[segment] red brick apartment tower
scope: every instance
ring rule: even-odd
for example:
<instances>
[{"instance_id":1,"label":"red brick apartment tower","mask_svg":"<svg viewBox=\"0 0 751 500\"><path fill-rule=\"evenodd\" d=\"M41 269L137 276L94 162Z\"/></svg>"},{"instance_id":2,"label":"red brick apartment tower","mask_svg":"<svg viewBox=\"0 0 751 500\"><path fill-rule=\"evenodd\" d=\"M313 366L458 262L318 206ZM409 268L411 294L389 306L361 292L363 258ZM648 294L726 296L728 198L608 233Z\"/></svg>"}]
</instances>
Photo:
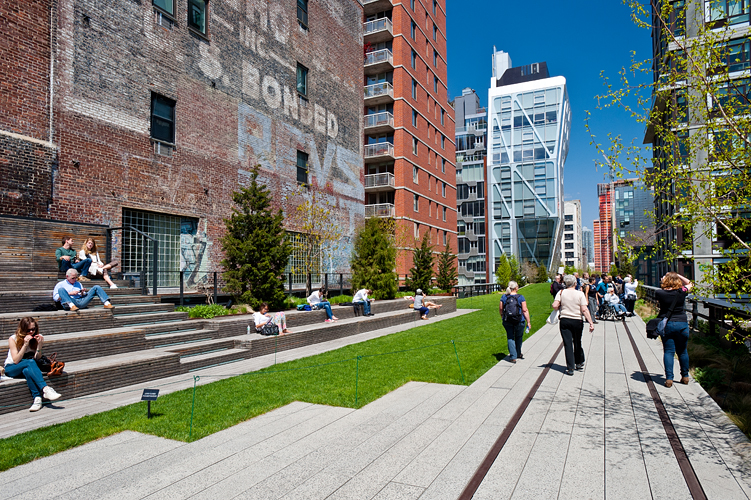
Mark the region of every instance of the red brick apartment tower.
<instances>
[{"instance_id":1,"label":"red brick apartment tower","mask_svg":"<svg viewBox=\"0 0 751 500\"><path fill-rule=\"evenodd\" d=\"M613 262L612 235L612 204L610 184L598 184L599 216L599 221L593 221L593 231L595 258L595 271L600 272L609 272L611 262Z\"/></svg>"},{"instance_id":2,"label":"red brick apartment tower","mask_svg":"<svg viewBox=\"0 0 751 500\"><path fill-rule=\"evenodd\" d=\"M428 231L436 252L442 250L447 241L452 252L456 255L456 204L454 124L454 111L448 101L446 43L446 0L364 0L364 113L365 217L394 217L397 222L398 245L404 250L398 253L397 272L405 275L413 264L411 250Z\"/></svg>"},{"instance_id":3,"label":"red brick apartment tower","mask_svg":"<svg viewBox=\"0 0 751 500\"><path fill-rule=\"evenodd\" d=\"M0 2L0 31L4 34L0 39L0 213L23 216L44 217L51 202L53 173L56 168L56 150L54 143L51 102L53 95L50 88L51 50L54 31L51 21L53 5L51 1L18 2L5 0Z\"/></svg>"},{"instance_id":4,"label":"red brick apartment tower","mask_svg":"<svg viewBox=\"0 0 751 500\"><path fill-rule=\"evenodd\" d=\"M362 7L358 0L254 0L218 2L203 0L110 0L57 0L25 2L0 1L0 26L4 35L0 44L0 213L120 226L131 225L160 240L160 270L176 272L181 269L201 271L220 270L223 219L231 215L232 192L248 183L251 167L261 165L261 179L272 191L275 203L289 212L314 191L332 207L331 221L344 229L343 259L327 261L326 271L348 272L352 235L364 217L362 167ZM143 260L145 250L121 235L112 245L124 271Z\"/></svg>"}]
</instances>

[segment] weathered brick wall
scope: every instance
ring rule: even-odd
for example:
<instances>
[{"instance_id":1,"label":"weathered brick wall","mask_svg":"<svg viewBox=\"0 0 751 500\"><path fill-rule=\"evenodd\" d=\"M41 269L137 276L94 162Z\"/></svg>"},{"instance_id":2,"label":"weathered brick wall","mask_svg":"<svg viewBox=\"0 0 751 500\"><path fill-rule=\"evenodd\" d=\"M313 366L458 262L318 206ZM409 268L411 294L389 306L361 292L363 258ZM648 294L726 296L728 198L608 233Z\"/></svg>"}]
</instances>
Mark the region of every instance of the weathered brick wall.
<instances>
[{"instance_id":1,"label":"weathered brick wall","mask_svg":"<svg viewBox=\"0 0 751 500\"><path fill-rule=\"evenodd\" d=\"M175 23L160 22L150 2L111 2L59 0L55 119L59 148L59 170L51 212L53 218L120 225L123 207L196 217L209 242L206 270L216 269L221 258L219 239L223 231L223 219L231 213L231 192L247 182L250 167L261 164L263 181L272 189L277 205L290 212L310 192L296 188L296 151L308 152L311 188L320 191L333 205L332 223L341 226L348 237L364 216L362 177L362 45L361 6L354 0L310 0L309 31L297 26L295 2L256 0L209 3L208 37L199 36L187 27L186 2L176 2ZM152 91L176 100L176 148L171 156L155 155L149 132ZM297 62L309 68L308 107L301 106L295 88Z\"/></svg>"},{"instance_id":2,"label":"weathered brick wall","mask_svg":"<svg viewBox=\"0 0 751 500\"><path fill-rule=\"evenodd\" d=\"M49 76L51 49L51 34L50 19L52 4L51 0L41 0L33 2L22 2L0 0L0 30L3 34L0 38L0 213L29 216L45 216L51 193L51 185L55 151L49 144Z\"/></svg>"}]
</instances>

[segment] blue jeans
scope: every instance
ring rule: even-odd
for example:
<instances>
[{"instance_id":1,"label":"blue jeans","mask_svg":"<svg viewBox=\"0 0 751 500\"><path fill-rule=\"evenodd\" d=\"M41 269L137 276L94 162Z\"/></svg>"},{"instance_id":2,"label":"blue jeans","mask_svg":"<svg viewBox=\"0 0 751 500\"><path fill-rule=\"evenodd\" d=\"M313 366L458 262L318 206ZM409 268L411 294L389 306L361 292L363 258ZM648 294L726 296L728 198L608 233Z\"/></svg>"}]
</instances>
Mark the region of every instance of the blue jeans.
<instances>
[{"instance_id":1,"label":"blue jeans","mask_svg":"<svg viewBox=\"0 0 751 500\"><path fill-rule=\"evenodd\" d=\"M613 304L612 305L615 309L618 312L624 314L628 312L624 304Z\"/></svg>"},{"instance_id":2,"label":"blue jeans","mask_svg":"<svg viewBox=\"0 0 751 500\"><path fill-rule=\"evenodd\" d=\"M76 269L79 273L79 275L86 276L88 275L89 268L92 263L92 259L88 258L75 263L64 259L61 260L60 269L61 272L65 272L70 269Z\"/></svg>"},{"instance_id":3,"label":"blue jeans","mask_svg":"<svg viewBox=\"0 0 751 500\"><path fill-rule=\"evenodd\" d=\"M91 300L93 300L94 296L98 296L100 300L104 303L108 301L109 297L99 285L96 285L89 290L84 298L75 297L71 297L67 291L63 288L59 289L60 302L63 304L72 303L81 309L85 308Z\"/></svg>"},{"instance_id":4,"label":"blue jeans","mask_svg":"<svg viewBox=\"0 0 751 500\"><path fill-rule=\"evenodd\" d=\"M322 301L315 305L319 309L323 309L326 311L327 319L332 319L333 315L330 304L328 301Z\"/></svg>"},{"instance_id":5,"label":"blue jeans","mask_svg":"<svg viewBox=\"0 0 751 500\"><path fill-rule=\"evenodd\" d=\"M6 376L14 378L25 378L32 395L34 398L43 396L41 392L47 384L44 381L43 376L34 359L23 359L21 362L13 364L5 365Z\"/></svg>"},{"instance_id":6,"label":"blue jeans","mask_svg":"<svg viewBox=\"0 0 751 500\"><path fill-rule=\"evenodd\" d=\"M423 306L415 309L418 311L423 315L427 317L429 313L429 308Z\"/></svg>"},{"instance_id":7,"label":"blue jeans","mask_svg":"<svg viewBox=\"0 0 751 500\"><path fill-rule=\"evenodd\" d=\"M370 303L367 299L366 301L361 301L353 302L353 304L363 304L364 312L366 315L370 314Z\"/></svg>"},{"instance_id":8,"label":"blue jeans","mask_svg":"<svg viewBox=\"0 0 751 500\"><path fill-rule=\"evenodd\" d=\"M664 358L665 374L666 380L673 380L674 373L673 372L675 354L678 353L681 377L688 377L689 371L689 357L687 351L687 344L689 337L689 327L687 322L676 322L668 321L665 328L665 334L662 339L664 350Z\"/></svg>"},{"instance_id":9,"label":"blue jeans","mask_svg":"<svg viewBox=\"0 0 751 500\"><path fill-rule=\"evenodd\" d=\"M509 353L511 359L516 359L522 355L522 346L523 338L526 326L525 322L523 321L517 324L503 321L503 326L506 331Z\"/></svg>"}]
</instances>

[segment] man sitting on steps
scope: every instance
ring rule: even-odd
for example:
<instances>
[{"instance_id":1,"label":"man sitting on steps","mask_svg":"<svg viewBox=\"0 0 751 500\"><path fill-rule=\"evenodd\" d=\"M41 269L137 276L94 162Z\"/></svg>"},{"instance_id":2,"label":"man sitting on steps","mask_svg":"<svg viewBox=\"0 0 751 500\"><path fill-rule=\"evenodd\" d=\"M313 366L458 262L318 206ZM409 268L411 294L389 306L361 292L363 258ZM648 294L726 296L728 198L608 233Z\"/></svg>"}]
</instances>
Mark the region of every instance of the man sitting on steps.
<instances>
[{"instance_id":1,"label":"man sitting on steps","mask_svg":"<svg viewBox=\"0 0 751 500\"><path fill-rule=\"evenodd\" d=\"M88 290L84 289L83 285L77 281L78 273L75 269L68 269L66 272L66 279L58 283L55 287L53 293L53 301L61 303L63 309L73 311L87 307L88 303L96 296L103 302L105 310L113 308L107 295L101 287L97 285Z\"/></svg>"},{"instance_id":2,"label":"man sitting on steps","mask_svg":"<svg viewBox=\"0 0 751 500\"><path fill-rule=\"evenodd\" d=\"M77 252L73 248L73 237L69 236L64 236L62 239L63 246L56 250L56 260L57 260L60 272L67 272L68 269L74 269L82 275L82 281L88 281L87 275L93 260L90 257L79 261Z\"/></svg>"}]
</instances>

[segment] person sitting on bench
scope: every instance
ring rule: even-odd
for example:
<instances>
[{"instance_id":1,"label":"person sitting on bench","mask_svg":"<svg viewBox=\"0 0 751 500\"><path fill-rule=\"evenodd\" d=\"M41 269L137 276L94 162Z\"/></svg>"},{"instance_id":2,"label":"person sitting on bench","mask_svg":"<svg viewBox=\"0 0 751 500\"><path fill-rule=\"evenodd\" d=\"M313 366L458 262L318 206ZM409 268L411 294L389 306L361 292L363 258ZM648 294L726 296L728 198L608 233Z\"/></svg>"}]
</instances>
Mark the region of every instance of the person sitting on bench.
<instances>
[{"instance_id":1,"label":"person sitting on bench","mask_svg":"<svg viewBox=\"0 0 751 500\"><path fill-rule=\"evenodd\" d=\"M421 312L421 319L426 320L428 319L429 310L432 308L440 308L442 305L435 303L431 301L427 301L421 289L417 289L416 294L413 299L414 301L414 310Z\"/></svg>"},{"instance_id":2,"label":"person sitting on bench","mask_svg":"<svg viewBox=\"0 0 751 500\"><path fill-rule=\"evenodd\" d=\"M324 297L323 289L319 289L312 292L310 296L307 299L308 304L315 309L323 309L326 311L327 319L324 321L328 322L337 321L338 319L333 315L330 304Z\"/></svg>"},{"instance_id":3,"label":"person sitting on bench","mask_svg":"<svg viewBox=\"0 0 751 500\"><path fill-rule=\"evenodd\" d=\"M368 299L368 295L372 293L372 290L368 289L361 289L356 292L353 298L353 304L357 305L361 305L363 308L363 312L365 316L372 316L375 315L371 313L370 303L371 299Z\"/></svg>"},{"instance_id":4,"label":"person sitting on bench","mask_svg":"<svg viewBox=\"0 0 751 500\"><path fill-rule=\"evenodd\" d=\"M92 276L102 275L104 281L108 284L110 289L118 289L117 285L111 280L108 274L108 270L118 266L118 262L114 261L104 264L98 253L96 243L93 238L88 238L82 247L78 254L78 258L82 261L90 258L92 262L88 272Z\"/></svg>"},{"instance_id":5,"label":"person sitting on bench","mask_svg":"<svg viewBox=\"0 0 751 500\"><path fill-rule=\"evenodd\" d=\"M68 269L66 272L66 279L58 283L55 287L53 293L53 301L61 303L63 309L73 311L85 308L93 300L94 296L98 296L103 303L105 309L110 309L114 307L110 302L108 296L100 286L96 285L89 290L84 289L83 285L77 281L78 273L75 269Z\"/></svg>"},{"instance_id":6,"label":"person sitting on bench","mask_svg":"<svg viewBox=\"0 0 751 500\"><path fill-rule=\"evenodd\" d=\"M88 273L92 262L92 258L79 259L76 252L73 248L73 236L64 236L62 239L62 247L58 248L55 254L59 269L60 272L66 272L70 269L74 269L82 275L82 281L86 281L89 279L85 277Z\"/></svg>"}]
</instances>

